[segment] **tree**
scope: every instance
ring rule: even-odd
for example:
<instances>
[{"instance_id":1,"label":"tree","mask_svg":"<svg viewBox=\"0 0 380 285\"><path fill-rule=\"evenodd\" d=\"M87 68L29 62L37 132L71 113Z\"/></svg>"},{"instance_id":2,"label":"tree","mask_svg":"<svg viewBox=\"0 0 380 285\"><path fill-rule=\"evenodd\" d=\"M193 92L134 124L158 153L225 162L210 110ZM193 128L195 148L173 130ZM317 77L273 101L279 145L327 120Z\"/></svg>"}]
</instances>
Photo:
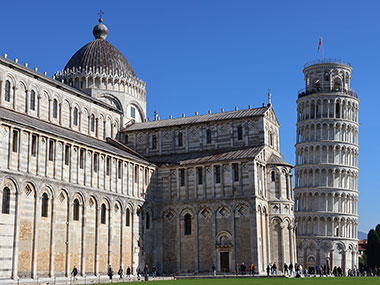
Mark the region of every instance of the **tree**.
<instances>
[{"instance_id":1,"label":"tree","mask_svg":"<svg viewBox=\"0 0 380 285\"><path fill-rule=\"evenodd\" d=\"M373 229L371 229L368 234L368 243L366 251L367 257L367 263L369 267L380 266L380 262L379 258L380 254L380 239L378 233Z\"/></svg>"},{"instance_id":2,"label":"tree","mask_svg":"<svg viewBox=\"0 0 380 285\"><path fill-rule=\"evenodd\" d=\"M380 224L378 224L375 229L379 237L380 237Z\"/></svg>"}]
</instances>

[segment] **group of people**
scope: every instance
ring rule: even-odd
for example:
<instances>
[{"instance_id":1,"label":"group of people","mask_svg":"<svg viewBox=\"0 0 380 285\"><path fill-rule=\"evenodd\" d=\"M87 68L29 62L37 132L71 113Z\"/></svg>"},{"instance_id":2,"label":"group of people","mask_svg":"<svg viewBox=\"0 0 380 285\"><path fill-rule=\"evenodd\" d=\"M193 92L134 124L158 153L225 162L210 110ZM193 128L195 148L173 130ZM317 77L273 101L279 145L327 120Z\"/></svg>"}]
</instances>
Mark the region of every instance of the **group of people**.
<instances>
[{"instance_id":1,"label":"group of people","mask_svg":"<svg viewBox=\"0 0 380 285\"><path fill-rule=\"evenodd\" d=\"M256 267L251 263L247 268L247 265L243 262L239 265L240 264L236 264L236 274L240 274L244 275L247 274L254 275L256 272Z\"/></svg>"},{"instance_id":2,"label":"group of people","mask_svg":"<svg viewBox=\"0 0 380 285\"><path fill-rule=\"evenodd\" d=\"M121 280L125 277L130 278L132 274L131 267L130 269L129 265L125 273L122 267L120 267L117 273L119 275L119 279ZM138 267L136 270L136 276L138 277L147 276L149 273L149 268L146 264L143 270L143 271ZM77 276L79 272L76 266L74 266L72 271L71 274L73 278L74 282L75 281L77 280ZM109 265L107 272L107 274L110 280L114 279L113 278L114 272L111 265ZM151 270L152 277L156 277L157 275L157 270L155 266L153 266Z\"/></svg>"}]
</instances>

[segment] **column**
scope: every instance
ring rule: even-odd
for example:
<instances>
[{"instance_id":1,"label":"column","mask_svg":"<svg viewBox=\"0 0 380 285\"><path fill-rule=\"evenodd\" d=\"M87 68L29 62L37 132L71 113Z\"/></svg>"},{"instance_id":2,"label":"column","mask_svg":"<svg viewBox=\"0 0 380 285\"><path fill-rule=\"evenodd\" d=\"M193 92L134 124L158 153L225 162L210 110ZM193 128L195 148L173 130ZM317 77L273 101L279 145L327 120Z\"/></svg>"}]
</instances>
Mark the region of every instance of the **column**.
<instances>
[{"instance_id":1,"label":"column","mask_svg":"<svg viewBox=\"0 0 380 285\"><path fill-rule=\"evenodd\" d=\"M39 216L40 210L39 212L40 206L39 208L41 196L40 197L36 195L35 202L34 222L33 240L32 255L32 278L36 278L37 276L37 256L38 238L37 239L38 232L39 220Z\"/></svg>"},{"instance_id":2,"label":"column","mask_svg":"<svg viewBox=\"0 0 380 285\"><path fill-rule=\"evenodd\" d=\"M2 101L3 87L3 80L0 80L0 105L2 105Z\"/></svg>"},{"instance_id":3,"label":"column","mask_svg":"<svg viewBox=\"0 0 380 285\"><path fill-rule=\"evenodd\" d=\"M83 215L82 220L82 226L81 230L82 232L81 239L82 237L81 246L81 269L80 269L82 277L83 276L85 276L85 262L86 250L85 252L86 245L85 240L86 242L86 209L83 201L83 207L82 211Z\"/></svg>"},{"instance_id":4,"label":"column","mask_svg":"<svg viewBox=\"0 0 380 285\"><path fill-rule=\"evenodd\" d=\"M124 262L123 264L124 258L124 226L125 210L123 209L121 209L121 219L120 224L121 222L120 233L120 264L124 271L125 274ZM153 220L153 217L152 218Z\"/></svg>"},{"instance_id":5,"label":"column","mask_svg":"<svg viewBox=\"0 0 380 285\"><path fill-rule=\"evenodd\" d=\"M99 236L100 218L100 208L98 204L97 203L96 210L96 220L95 239L95 275L98 276L99 274Z\"/></svg>"},{"instance_id":6,"label":"column","mask_svg":"<svg viewBox=\"0 0 380 285\"><path fill-rule=\"evenodd\" d=\"M282 255L283 256L279 257L279 265L278 263L279 268L277 268L282 270L285 260L285 252L286 254L285 245L285 235L284 233L285 229L285 225L286 224L282 223L280 225L281 233L280 231L281 239L281 244L282 250L281 248Z\"/></svg>"},{"instance_id":7,"label":"column","mask_svg":"<svg viewBox=\"0 0 380 285\"><path fill-rule=\"evenodd\" d=\"M195 215L195 220L194 218L195 224L196 234L196 238L195 243L196 241L195 252L196 261L195 273L198 273L199 271L199 229L198 225L199 221L198 222L199 217L197 213L199 212L199 209L196 209L198 210L194 213Z\"/></svg>"},{"instance_id":8,"label":"column","mask_svg":"<svg viewBox=\"0 0 380 285\"><path fill-rule=\"evenodd\" d=\"M109 235L108 242L108 252L107 263L108 265L111 264L112 260L111 256L112 254L112 218L111 214L112 212L112 205L110 202L109 208L109 212L108 210L109 217L108 221L109 225L108 230L108 237Z\"/></svg>"},{"instance_id":9,"label":"column","mask_svg":"<svg viewBox=\"0 0 380 285\"><path fill-rule=\"evenodd\" d=\"M331 273L334 267L334 250L332 250L334 249L330 250L330 271Z\"/></svg>"},{"instance_id":10,"label":"column","mask_svg":"<svg viewBox=\"0 0 380 285\"><path fill-rule=\"evenodd\" d=\"M294 250L295 248L293 242L293 235L294 227L293 225L289 225L288 229L289 233L290 252L290 263L294 265L294 254L295 250Z\"/></svg>"},{"instance_id":11,"label":"column","mask_svg":"<svg viewBox=\"0 0 380 285\"><path fill-rule=\"evenodd\" d=\"M54 260L55 236L55 229L56 215L56 211L54 205L54 201L56 201L57 200L50 199L51 203L51 209L52 207L51 214L51 234L50 253L50 259L49 257L50 262L49 266L50 268L49 275L50 277L54 277L55 273L54 272Z\"/></svg>"},{"instance_id":12,"label":"column","mask_svg":"<svg viewBox=\"0 0 380 285\"><path fill-rule=\"evenodd\" d=\"M71 273L70 264L70 244L71 234L70 232L71 228L70 224L72 219L71 214L72 205L69 199L68 213L67 211L68 216L67 229L67 236L66 259L66 277L69 277Z\"/></svg>"},{"instance_id":13,"label":"column","mask_svg":"<svg viewBox=\"0 0 380 285\"><path fill-rule=\"evenodd\" d=\"M17 276L18 272L18 249L19 237L20 217L20 208L21 192L21 188L20 191L17 191L15 197L16 195L15 212L15 230L14 228L15 233L13 245L12 268L12 279L15 280L19 277ZM0 90L1 88L1 81L0 83Z\"/></svg>"}]
</instances>

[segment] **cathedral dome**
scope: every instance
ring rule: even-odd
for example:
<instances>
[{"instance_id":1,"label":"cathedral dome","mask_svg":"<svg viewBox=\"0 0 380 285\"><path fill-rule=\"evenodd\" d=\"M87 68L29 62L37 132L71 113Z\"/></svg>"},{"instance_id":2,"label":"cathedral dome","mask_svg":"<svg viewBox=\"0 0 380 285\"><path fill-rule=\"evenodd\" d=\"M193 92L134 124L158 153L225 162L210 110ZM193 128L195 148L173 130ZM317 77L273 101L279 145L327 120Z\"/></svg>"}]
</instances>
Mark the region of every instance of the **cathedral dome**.
<instances>
[{"instance_id":1,"label":"cathedral dome","mask_svg":"<svg viewBox=\"0 0 380 285\"><path fill-rule=\"evenodd\" d=\"M136 76L131 66L125 57L121 54L122 53L106 40L108 33L108 29L102 22L104 21L100 17L99 22L93 29L93 32L95 39L84 46L76 52L65 66L64 70L73 70L74 72L78 70L84 71L85 70L102 70L103 72L115 74L115 73L127 75L125 74Z\"/></svg>"}]
</instances>

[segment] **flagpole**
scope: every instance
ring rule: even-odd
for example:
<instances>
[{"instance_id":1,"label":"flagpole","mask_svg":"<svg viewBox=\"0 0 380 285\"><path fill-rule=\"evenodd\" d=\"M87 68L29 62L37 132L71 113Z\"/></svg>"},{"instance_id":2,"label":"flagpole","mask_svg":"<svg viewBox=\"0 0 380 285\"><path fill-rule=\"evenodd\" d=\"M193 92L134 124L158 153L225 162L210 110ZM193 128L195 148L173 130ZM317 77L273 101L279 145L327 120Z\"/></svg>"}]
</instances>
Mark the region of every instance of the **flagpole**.
<instances>
[{"instance_id":1,"label":"flagpole","mask_svg":"<svg viewBox=\"0 0 380 285\"><path fill-rule=\"evenodd\" d=\"M321 46L322 50L322 62L324 62L324 50L323 43L323 39L321 36L322 40Z\"/></svg>"}]
</instances>

